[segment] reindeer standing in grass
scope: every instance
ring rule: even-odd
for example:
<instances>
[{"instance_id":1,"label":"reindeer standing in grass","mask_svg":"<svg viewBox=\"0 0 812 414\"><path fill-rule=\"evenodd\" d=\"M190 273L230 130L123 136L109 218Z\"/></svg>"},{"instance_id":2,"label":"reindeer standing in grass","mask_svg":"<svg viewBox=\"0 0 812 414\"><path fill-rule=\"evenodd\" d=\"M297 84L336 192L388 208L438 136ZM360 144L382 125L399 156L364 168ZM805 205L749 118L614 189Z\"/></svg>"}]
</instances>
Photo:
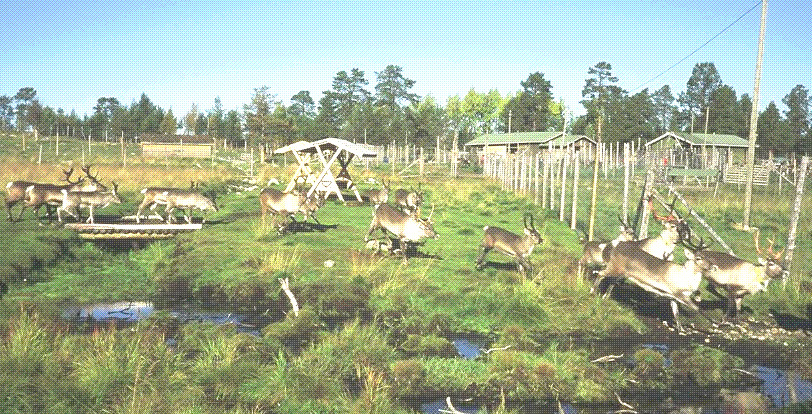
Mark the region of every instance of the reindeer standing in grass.
<instances>
[{"instance_id":1,"label":"reindeer standing in grass","mask_svg":"<svg viewBox=\"0 0 812 414\"><path fill-rule=\"evenodd\" d=\"M529 257L532 253L535 246L544 242L538 231L534 227L532 214L528 214L524 216L524 235L521 236L499 227L485 225L483 239L480 246L480 253L476 261L476 266L480 271L485 265L484 259L488 252L494 249L515 259L519 271L528 274L532 273L532 268Z\"/></svg>"}]
</instances>

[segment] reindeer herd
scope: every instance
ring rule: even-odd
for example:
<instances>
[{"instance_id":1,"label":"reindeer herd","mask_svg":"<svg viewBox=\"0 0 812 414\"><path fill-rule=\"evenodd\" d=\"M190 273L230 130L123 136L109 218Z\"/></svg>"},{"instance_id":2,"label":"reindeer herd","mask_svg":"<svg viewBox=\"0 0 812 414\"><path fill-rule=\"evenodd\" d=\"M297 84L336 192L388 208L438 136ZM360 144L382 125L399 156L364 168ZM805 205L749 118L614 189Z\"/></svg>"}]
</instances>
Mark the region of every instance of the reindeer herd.
<instances>
[{"instance_id":1,"label":"reindeer herd","mask_svg":"<svg viewBox=\"0 0 812 414\"><path fill-rule=\"evenodd\" d=\"M738 324L742 297L765 289L772 279L783 278L787 272L783 263L783 250L775 253L771 239L767 253L759 248L759 231L754 232L755 249L759 257L759 264L754 264L726 253L709 250L702 237L697 244L692 242L691 230L686 221L673 215L673 211L666 217L658 216L649 198L650 205L654 218L663 224L663 231L656 237L633 240L633 230L622 220L621 235L613 241L595 244L586 244L579 265L596 265L604 268L595 273L595 279L591 291L595 292L606 278L620 278L628 280L645 290L669 298L674 322L678 330L683 331L678 318L679 303L696 311L709 320L714 321L705 314L697 304L697 296L703 276L707 281L709 291L727 302L725 317L732 316ZM685 264L680 265L673 262L673 251L679 243L684 245ZM599 259L595 260L595 249L600 251ZM717 288L725 289L726 295L718 293Z\"/></svg>"},{"instance_id":2,"label":"reindeer herd","mask_svg":"<svg viewBox=\"0 0 812 414\"><path fill-rule=\"evenodd\" d=\"M114 204L121 204L122 200L118 192L118 186L114 181L112 190L100 182L90 171L90 165L80 168L86 174L72 182L71 177L75 169L63 170L65 184L38 183L25 181L11 181L6 186L6 205L9 221L19 221L26 207L31 207L38 219L41 207L45 205L48 219L53 222L53 212L57 213L58 222L63 222L62 212L81 221L80 207L89 209L87 223L95 224L94 210ZM177 209L182 209L187 223L192 223L188 210L198 209L202 211L210 210L217 211L214 196L208 197L195 188L192 182L192 188L188 189L155 187L146 188L141 191L145 198L139 206L135 221L140 223L143 209L149 205L154 212L156 205L164 205L166 218L161 217L168 223L175 219L173 212ZM15 220L13 216L12 209L18 202L23 204Z\"/></svg>"},{"instance_id":3,"label":"reindeer herd","mask_svg":"<svg viewBox=\"0 0 812 414\"><path fill-rule=\"evenodd\" d=\"M725 317L731 316L738 322L742 297L765 289L770 280L784 277L783 250L774 252L772 239L766 252L759 247L759 232L753 234L759 262L754 264L726 253L709 250L701 237L697 244L692 241L691 229L685 220L674 215L673 202L668 216L658 216L650 198L648 199L653 216L664 228L658 236L637 239L634 229L618 217L621 224L619 235L611 241L591 241L583 243L583 254L577 264L578 274L594 275L593 293L607 281L627 280L647 291L669 299L676 329L683 330L678 318L679 303L710 319L698 305L698 293L702 278L706 278L709 291L727 302ZM73 168L64 171L64 184L46 184L14 180L6 185L6 205L9 220L13 222L12 207L22 202L23 206L15 220L20 220L26 207L31 207L38 218L41 206L45 206L50 220L56 211L59 222L63 221L62 212L81 220L80 207L89 209L87 222L94 223L94 210L122 201L118 193L118 185L113 181L111 190L90 173L90 167L82 167L85 176L72 181ZM369 244L371 235L378 229L389 241L388 250L407 259L407 249L427 239L439 239L432 220L434 205L428 217L420 216L425 194L419 190L397 189L390 198L390 183L383 182L382 188L368 191L367 196L373 208L372 219L364 239ZM485 226L475 266L480 271L486 266L485 257L492 249L513 258L519 272L529 274L533 272L529 258L535 247L544 241L535 226L532 214L525 214L522 235L494 226ZM259 200L262 223L270 213L278 233L285 233L301 214L305 223L310 217L318 224L315 214L325 201L324 195L318 192L285 192L270 187L260 191ZM143 200L138 207L135 218L139 224L147 207L153 212L159 204L164 206L164 222L173 223L175 210L182 209L186 222L191 223L191 210L218 211L214 194L205 195L192 184L191 188L150 187L142 189ZM685 264L674 263L674 251L679 243L684 246ZM607 296L615 284L611 284L606 291Z\"/></svg>"}]
</instances>

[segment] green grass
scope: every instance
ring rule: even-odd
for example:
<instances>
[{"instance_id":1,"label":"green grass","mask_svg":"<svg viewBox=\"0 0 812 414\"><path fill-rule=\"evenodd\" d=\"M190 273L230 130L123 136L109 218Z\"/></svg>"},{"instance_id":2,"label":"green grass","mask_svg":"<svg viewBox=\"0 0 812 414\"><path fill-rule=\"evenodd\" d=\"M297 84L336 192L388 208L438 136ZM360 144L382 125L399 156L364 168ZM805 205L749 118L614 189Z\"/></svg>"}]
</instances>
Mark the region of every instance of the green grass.
<instances>
[{"instance_id":1,"label":"green grass","mask_svg":"<svg viewBox=\"0 0 812 414\"><path fill-rule=\"evenodd\" d=\"M407 263L365 249L363 239L372 216L372 208L328 201L317 215L323 224L337 224L337 229L281 235L260 223L258 191L227 192L228 185L240 182L241 171L227 164L205 162L199 167L191 160L142 160L128 157L128 169L117 164L118 147L95 144L93 161L103 181L120 180L126 202L101 211L113 215L134 214L140 199L139 189L146 185L186 186L191 178L219 191L219 212L210 214L203 230L151 244L141 250L113 250L82 241L69 231L37 224L28 212L21 223L0 222L0 274L10 290L0 301L1 381L0 412L302 412L407 412L414 398L449 395L470 396L499 408L503 388L509 403L531 399L598 403L627 388L629 381L645 379L651 387L670 387L694 368L632 372L621 365L597 365L589 362L591 349L567 342L572 338L601 339L650 329L626 304L592 295L574 266L581 252L579 234L557 220L558 214L533 204L532 199L500 190L500 184L480 178L433 179L423 185L440 239L427 241L418 251L441 258L416 257ZM66 334L59 316L65 305L122 300L150 300L167 309L189 301L228 311L265 313L275 319L259 338L237 333L234 328L195 323L169 329L163 312L129 330L99 332L90 336ZM792 275L785 288L779 283L743 301L756 319L766 319L770 308L803 316L812 288L809 196L804 205ZM506 266L476 271L474 264L485 224L520 233L525 212L532 212L544 240L530 258L535 270L528 278ZM741 219L741 198L734 187L723 187L715 200L707 193L686 193L688 201L744 259L756 261L752 236L731 226ZM0 179L56 180L59 165L32 162L32 143L21 155L16 141L0 138ZM752 222L765 235L786 235L792 195L766 197L756 189ZM616 235L622 195L620 180L600 181L595 233L608 239ZM446 358L450 334L473 332L495 339L494 347L512 346L474 360ZM716 387L732 373L725 355L698 348L685 354L686 360L715 362L703 384ZM579 192L578 228L587 229L590 175L585 170ZM294 167L266 167L256 170L260 183L272 177L285 181ZM298 319L289 314L290 304L277 279L287 277L301 308ZM61 153L75 161L81 157L80 142L66 143ZM355 177L388 175L388 167L365 172L352 168ZM486 260L510 265L512 259L493 251ZM23 363L30 367L24 376L8 374ZM417 181L395 181L392 187L417 187ZM177 349L169 349L163 340L167 334L177 340ZM657 358L644 352L637 356L654 367ZM701 326L703 321L686 312L682 317ZM650 235L661 230L653 222Z\"/></svg>"}]
</instances>

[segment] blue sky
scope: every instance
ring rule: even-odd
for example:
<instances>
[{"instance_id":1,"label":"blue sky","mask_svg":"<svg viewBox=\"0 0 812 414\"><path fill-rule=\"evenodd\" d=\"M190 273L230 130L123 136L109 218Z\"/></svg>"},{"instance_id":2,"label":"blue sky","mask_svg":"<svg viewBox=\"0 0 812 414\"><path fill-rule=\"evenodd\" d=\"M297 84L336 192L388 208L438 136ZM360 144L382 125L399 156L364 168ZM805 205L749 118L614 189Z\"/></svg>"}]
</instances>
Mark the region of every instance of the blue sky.
<instances>
[{"instance_id":1,"label":"blue sky","mask_svg":"<svg viewBox=\"0 0 812 414\"><path fill-rule=\"evenodd\" d=\"M758 1L560 1L550 2L352 1L330 2L292 1L256 2L171 2L147 0L136 2L52 2L3 0L0 11L0 95L13 95L20 87L33 86L44 105L90 115L98 97L115 97L128 106L144 92L158 105L182 116L196 103L200 111L210 110L219 95L226 110L241 109L257 88L265 85L285 103L299 90L307 90L318 101L338 71L358 68L365 71L369 90L374 91L376 74L390 64L401 66L405 76L416 81L413 91L421 96L430 95L443 104L450 95L464 96L471 87L480 93L495 89L504 95L518 91L529 73L540 72L552 83L554 99L563 99L576 116L585 111L579 102L589 67L603 60L611 63L619 86L633 93L645 82L679 61L754 6ZM760 108L774 100L783 111L781 100L798 83L812 89L812 1L774 1L769 2ZM752 96L761 6L757 7L715 40L665 74L643 86L655 90L668 83L675 95L682 92L696 62L714 62L725 84Z\"/></svg>"}]
</instances>

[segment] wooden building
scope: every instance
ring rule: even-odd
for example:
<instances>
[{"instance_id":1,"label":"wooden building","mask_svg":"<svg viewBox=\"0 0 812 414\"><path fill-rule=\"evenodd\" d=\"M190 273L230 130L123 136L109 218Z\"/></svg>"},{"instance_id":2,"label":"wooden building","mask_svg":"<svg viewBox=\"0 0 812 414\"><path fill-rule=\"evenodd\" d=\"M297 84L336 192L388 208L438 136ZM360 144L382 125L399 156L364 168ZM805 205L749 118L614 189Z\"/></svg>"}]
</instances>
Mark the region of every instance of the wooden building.
<instances>
[{"instance_id":1,"label":"wooden building","mask_svg":"<svg viewBox=\"0 0 812 414\"><path fill-rule=\"evenodd\" d=\"M736 135L724 134L712 134L677 132L667 132L645 144L645 156L648 162L688 168L715 168L720 169L727 164L744 164L748 144L747 140Z\"/></svg>"},{"instance_id":2,"label":"wooden building","mask_svg":"<svg viewBox=\"0 0 812 414\"><path fill-rule=\"evenodd\" d=\"M569 148L576 150L585 150L594 152L595 142L584 135L564 134L560 131L555 132L525 132L505 133L483 134L465 144L466 148L479 159L484 155L505 156L509 154L517 154L532 155L545 152L552 148L556 153Z\"/></svg>"},{"instance_id":3,"label":"wooden building","mask_svg":"<svg viewBox=\"0 0 812 414\"><path fill-rule=\"evenodd\" d=\"M144 135L137 137L142 150L142 156L147 157L172 157L205 158L211 157L213 153L215 142L211 137L204 135Z\"/></svg>"}]
</instances>

